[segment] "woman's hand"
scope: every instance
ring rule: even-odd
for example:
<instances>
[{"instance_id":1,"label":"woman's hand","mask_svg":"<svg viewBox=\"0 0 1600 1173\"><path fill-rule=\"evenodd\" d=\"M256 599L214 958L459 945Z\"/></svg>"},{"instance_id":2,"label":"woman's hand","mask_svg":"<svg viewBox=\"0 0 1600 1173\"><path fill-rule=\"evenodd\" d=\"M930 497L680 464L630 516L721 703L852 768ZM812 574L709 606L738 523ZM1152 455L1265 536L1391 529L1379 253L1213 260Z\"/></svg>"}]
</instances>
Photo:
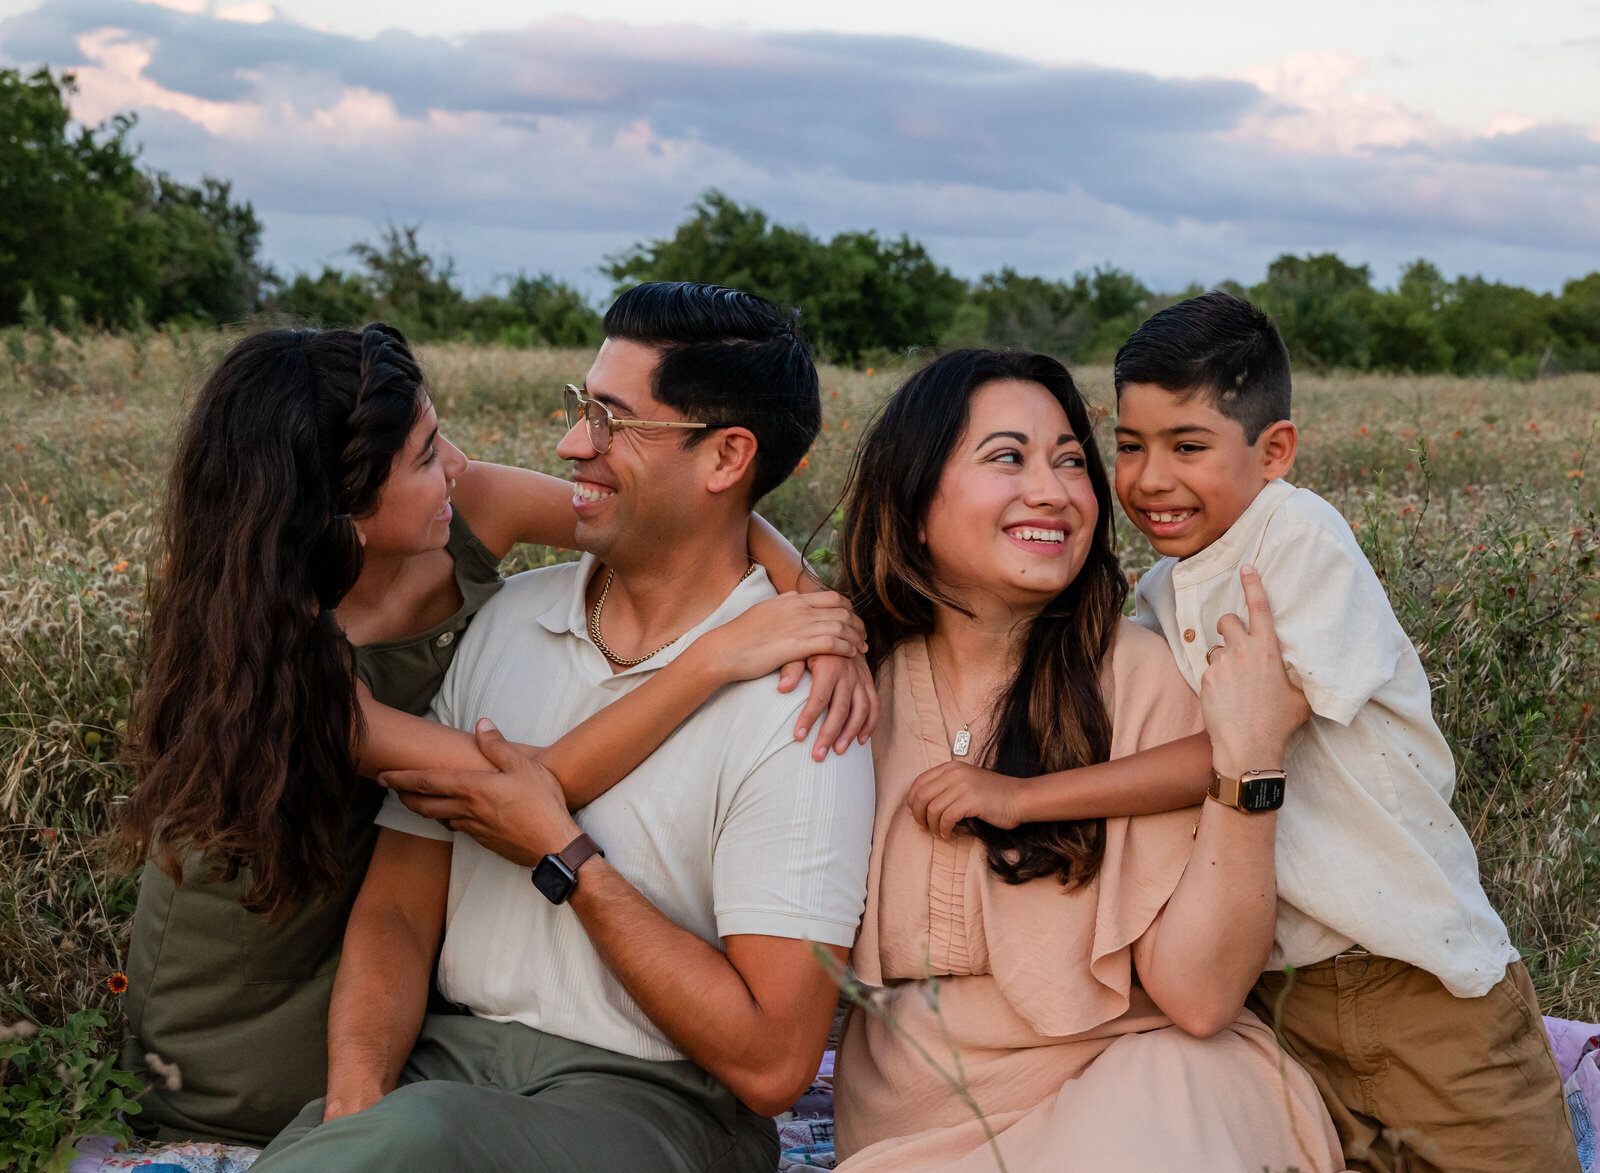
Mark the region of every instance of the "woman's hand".
<instances>
[{"instance_id":1,"label":"woman's hand","mask_svg":"<svg viewBox=\"0 0 1600 1173\"><path fill-rule=\"evenodd\" d=\"M778 691L791 692L809 666L813 679L811 693L796 723L795 738L802 741L824 711L827 715L819 729L812 757L822 761L830 748L842 754L853 740L865 741L877 723L877 696L865 659L865 627L840 594L830 591L802 593L789 592L760 603L697 639L689 652L703 658L710 672L725 682L756 679L782 668Z\"/></svg>"},{"instance_id":2,"label":"woman's hand","mask_svg":"<svg viewBox=\"0 0 1600 1173\"><path fill-rule=\"evenodd\" d=\"M1201 700L1207 732L1211 739L1217 769L1225 773L1280 768L1287 740L1311 714L1303 693L1288 679L1264 586L1254 568L1245 564L1239 572L1249 615L1248 629L1238 615L1224 615L1216 627L1223 643L1212 649L1201 682Z\"/></svg>"},{"instance_id":3,"label":"woman's hand","mask_svg":"<svg viewBox=\"0 0 1600 1173\"><path fill-rule=\"evenodd\" d=\"M780 675L779 692L788 692L796 686L807 667L812 673L812 689L796 723L794 735L797 742L805 739L813 723L826 712L812 750L814 761L824 761L830 748L842 755L854 740L864 745L875 729L878 716L878 699L874 680L864 656L844 657L824 654L804 662L792 662L785 665Z\"/></svg>"},{"instance_id":4,"label":"woman's hand","mask_svg":"<svg viewBox=\"0 0 1600 1173\"><path fill-rule=\"evenodd\" d=\"M916 823L938 838L948 839L962 819L978 818L1000 829L1012 829L1024 821L1021 794L1025 780L1002 775L962 762L951 761L923 772L913 783L906 800Z\"/></svg>"}]
</instances>

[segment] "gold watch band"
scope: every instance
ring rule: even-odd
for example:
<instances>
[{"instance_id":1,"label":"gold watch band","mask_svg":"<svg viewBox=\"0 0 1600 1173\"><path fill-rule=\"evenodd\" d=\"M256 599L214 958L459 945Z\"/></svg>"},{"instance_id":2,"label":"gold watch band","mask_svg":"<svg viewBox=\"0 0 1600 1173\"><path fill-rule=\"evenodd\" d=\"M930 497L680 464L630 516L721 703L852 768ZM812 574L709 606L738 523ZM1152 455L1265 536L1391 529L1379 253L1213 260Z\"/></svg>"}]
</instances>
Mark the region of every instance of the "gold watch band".
<instances>
[{"instance_id":1,"label":"gold watch band","mask_svg":"<svg viewBox=\"0 0 1600 1173\"><path fill-rule=\"evenodd\" d=\"M1278 809L1282 803L1286 775L1282 769L1248 770L1235 777L1226 777L1213 768L1207 798L1227 807L1247 813L1256 813ZM1250 785L1272 779L1278 784L1273 788L1270 781L1264 784L1268 787L1264 792L1261 786ZM1246 796L1247 786L1252 792Z\"/></svg>"}]
</instances>

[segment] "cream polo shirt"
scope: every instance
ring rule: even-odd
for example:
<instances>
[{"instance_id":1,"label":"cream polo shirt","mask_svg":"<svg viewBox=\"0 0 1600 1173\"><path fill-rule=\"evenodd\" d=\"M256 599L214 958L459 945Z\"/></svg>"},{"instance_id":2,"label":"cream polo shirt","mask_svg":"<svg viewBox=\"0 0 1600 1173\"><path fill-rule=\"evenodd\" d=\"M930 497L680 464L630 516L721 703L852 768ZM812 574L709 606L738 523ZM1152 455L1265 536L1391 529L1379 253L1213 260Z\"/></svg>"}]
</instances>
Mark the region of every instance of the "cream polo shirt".
<instances>
[{"instance_id":1,"label":"cream polo shirt","mask_svg":"<svg viewBox=\"0 0 1600 1173\"><path fill-rule=\"evenodd\" d=\"M635 771L575 815L615 868L668 918L720 949L723 936L755 934L851 946L863 909L875 800L870 752L858 745L819 764L791 734L808 687L780 695L774 675L722 688ZM569 905L553 906L532 886L529 870L408 810L390 793L376 820L383 826L454 844L439 979L444 996L487 1019L518 1022L557 1035L650 1061L682 1058L607 969ZM546 746L671 661L696 637L775 593L763 571L752 573L704 622L645 664L614 674L587 635L584 590L596 561L584 560L518 574L475 616L430 712L443 723L466 729L486 715L511 739Z\"/></svg>"},{"instance_id":2,"label":"cream polo shirt","mask_svg":"<svg viewBox=\"0 0 1600 1173\"><path fill-rule=\"evenodd\" d=\"M1285 660L1314 711L1286 751L1288 786L1276 833L1278 912L1270 969L1314 964L1355 945L1429 970L1457 997L1486 994L1518 955L1480 885L1474 847L1448 802L1455 786L1452 755L1432 716L1429 685L1418 656L1390 607L1385 591L1339 512L1315 494L1280 480L1268 484L1230 529L1212 545L1185 560L1163 559L1138 581L1136 620L1165 636L1189 684L1199 691L1207 650L1218 643L1217 621L1227 613L1248 614L1238 573L1242 562L1256 566L1268 594Z\"/></svg>"}]
</instances>

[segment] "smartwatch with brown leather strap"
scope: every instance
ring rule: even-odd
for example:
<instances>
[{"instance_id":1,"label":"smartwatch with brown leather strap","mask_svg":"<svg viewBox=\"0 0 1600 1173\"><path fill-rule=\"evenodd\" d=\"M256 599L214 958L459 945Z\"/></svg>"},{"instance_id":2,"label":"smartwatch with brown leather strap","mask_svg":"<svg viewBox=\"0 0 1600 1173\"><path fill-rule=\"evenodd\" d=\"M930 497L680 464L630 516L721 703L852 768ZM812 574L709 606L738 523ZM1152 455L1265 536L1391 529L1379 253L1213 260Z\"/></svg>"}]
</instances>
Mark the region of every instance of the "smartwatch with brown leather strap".
<instances>
[{"instance_id":1,"label":"smartwatch with brown leather strap","mask_svg":"<svg viewBox=\"0 0 1600 1173\"><path fill-rule=\"evenodd\" d=\"M593 855L604 856L604 852L588 834L582 833L558 853L546 854L532 871L532 884L553 904L562 904L569 898L576 885L578 868Z\"/></svg>"}]
</instances>

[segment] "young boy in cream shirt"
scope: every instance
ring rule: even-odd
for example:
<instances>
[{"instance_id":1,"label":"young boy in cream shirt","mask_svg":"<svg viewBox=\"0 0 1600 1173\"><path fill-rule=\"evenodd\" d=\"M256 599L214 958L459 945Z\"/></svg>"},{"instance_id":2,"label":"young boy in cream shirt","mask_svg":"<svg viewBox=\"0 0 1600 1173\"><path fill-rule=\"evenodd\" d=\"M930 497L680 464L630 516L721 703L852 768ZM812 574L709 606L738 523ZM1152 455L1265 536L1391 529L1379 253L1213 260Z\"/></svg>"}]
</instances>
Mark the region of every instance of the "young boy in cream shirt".
<instances>
[{"instance_id":1,"label":"young boy in cream shirt","mask_svg":"<svg viewBox=\"0 0 1600 1173\"><path fill-rule=\"evenodd\" d=\"M1480 884L1474 847L1448 802L1455 786L1452 754L1433 719L1426 673L1348 525L1328 502L1285 481L1296 452L1287 352L1270 320L1246 300L1214 291L1159 312L1142 325L1117 355L1116 489L1124 511L1164 558L1137 583L1138 620L1166 637L1182 671L1198 691L1223 615L1245 613L1239 567L1254 565L1267 589L1286 663L1313 710L1285 757L1286 793L1276 830L1278 917L1274 949L1251 1005L1266 1022L1279 1021L1287 1047L1318 1081L1353 1169L1470 1171L1577 1171L1578 1162L1559 1080L1525 968Z\"/></svg>"}]
</instances>

